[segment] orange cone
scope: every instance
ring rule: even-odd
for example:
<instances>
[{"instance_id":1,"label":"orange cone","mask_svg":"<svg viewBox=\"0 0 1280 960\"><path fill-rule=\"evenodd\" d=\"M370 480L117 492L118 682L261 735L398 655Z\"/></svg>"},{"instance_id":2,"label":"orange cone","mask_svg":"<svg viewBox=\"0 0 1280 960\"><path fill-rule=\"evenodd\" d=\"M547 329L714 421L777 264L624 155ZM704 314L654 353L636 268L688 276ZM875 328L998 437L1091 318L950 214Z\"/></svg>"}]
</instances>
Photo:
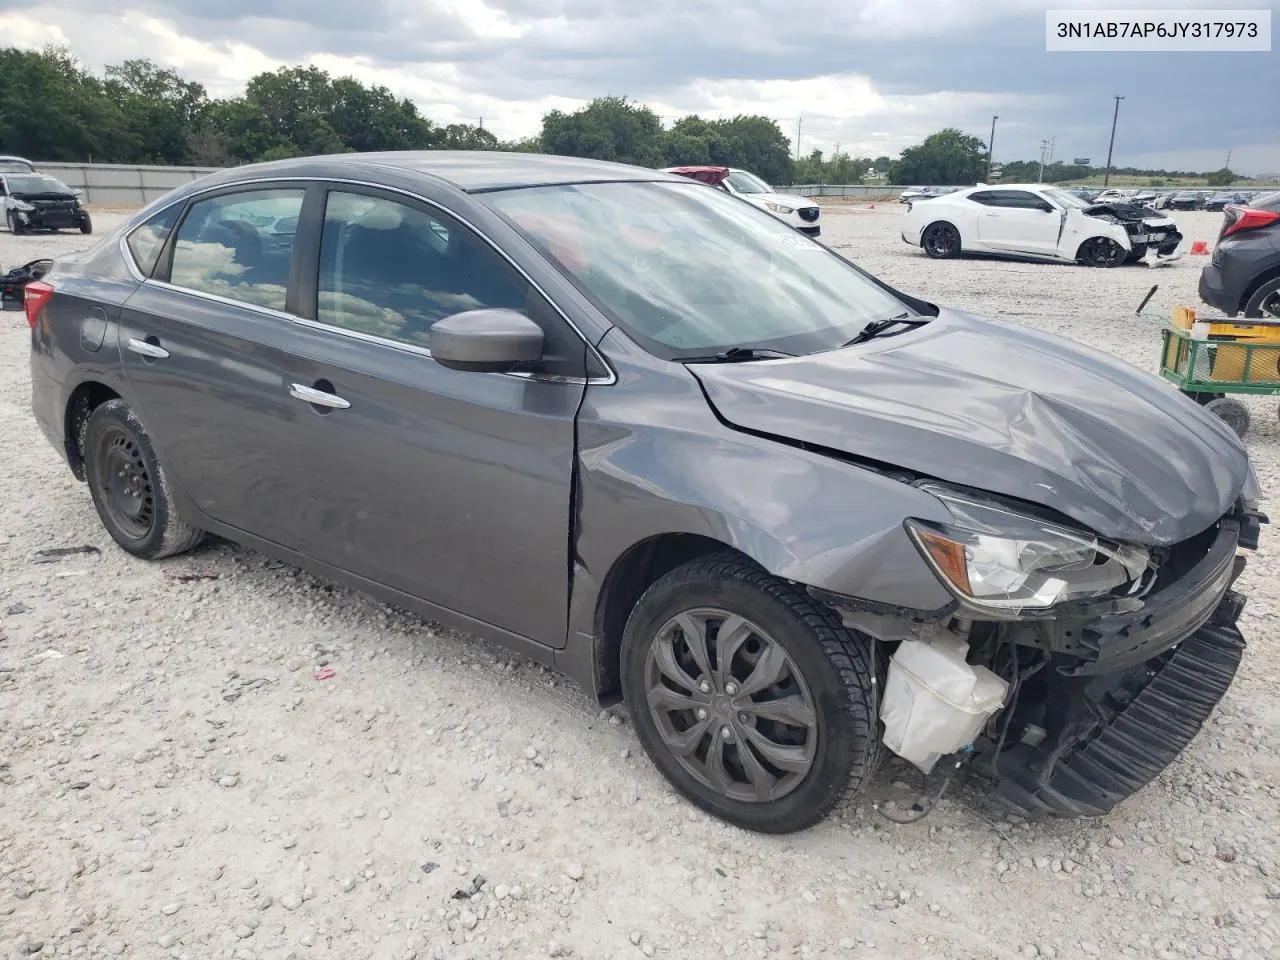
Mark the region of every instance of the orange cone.
<instances>
[{"instance_id":1,"label":"orange cone","mask_svg":"<svg viewBox=\"0 0 1280 960\"><path fill-rule=\"evenodd\" d=\"M1208 251L1206 243L1202 240L1194 241L1190 251L1191 255L1207 255Z\"/></svg>"}]
</instances>

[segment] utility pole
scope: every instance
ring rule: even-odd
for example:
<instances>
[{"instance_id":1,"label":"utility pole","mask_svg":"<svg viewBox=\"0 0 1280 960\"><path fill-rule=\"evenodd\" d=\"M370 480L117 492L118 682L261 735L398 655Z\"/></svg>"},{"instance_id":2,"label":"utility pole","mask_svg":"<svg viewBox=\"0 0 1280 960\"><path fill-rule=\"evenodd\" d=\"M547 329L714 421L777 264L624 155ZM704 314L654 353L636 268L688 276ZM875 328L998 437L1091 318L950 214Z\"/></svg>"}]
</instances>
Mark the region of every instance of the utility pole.
<instances>
[{"instance_id":1,"label":"utility pole","mask_svg":"<svg viewBox=\"0 0 1280 960\"><path fill-rule=\"evenodd\" d=\"M1108 186L1111 169L1113 149L1120 101L1126 98L1118 95L1114 97L1115 101L1115 108L1113 116L1113 123L1108 152L1106 172L1104 178L1104 187Z\"/></svg>"},{"instance_id":2,"label":"utility pole","mask_svg":"<svg viewBox=\"0 0 1280 960\"><path fill-rule=\"evenodd\" d=\"M989 183L991 178L992 162L996 121L998 120L998 115L993 115L992 121L991 132L989 140L986 175L985 180Z\"/></svg>"},{"instance_id":3,"label":"utility pole","mask_svg":"<svg viewBox=\"0 0 1280 960\"><path fill-rule=\"evenodd\" d=\"M1040 161L1037 179L1037 183L1042 182L1045 163L1050 141L1042 139L1040 142Z\"/></svg>"},{"instance_id":4,"label":"utility pole","mask_svg":"<svg viewBox=\"0 0 1280 960\"><path fill-rule=\"evenodd\" d=\"M1224 168L1230 170L1230 163L1232 151L1230 148L1227 152Z\"/></svg>"},{"instance_id":5,"label":"utility pole","mask_svg":"<svg viewBox=\"0 0 1280 960\"><path fill-rule=\"evenodd\" d=\"M800 157L800 147L801 133L802 117L797 118L796 154L796 160L799 161Z\"/></svg>"}]
</instances>

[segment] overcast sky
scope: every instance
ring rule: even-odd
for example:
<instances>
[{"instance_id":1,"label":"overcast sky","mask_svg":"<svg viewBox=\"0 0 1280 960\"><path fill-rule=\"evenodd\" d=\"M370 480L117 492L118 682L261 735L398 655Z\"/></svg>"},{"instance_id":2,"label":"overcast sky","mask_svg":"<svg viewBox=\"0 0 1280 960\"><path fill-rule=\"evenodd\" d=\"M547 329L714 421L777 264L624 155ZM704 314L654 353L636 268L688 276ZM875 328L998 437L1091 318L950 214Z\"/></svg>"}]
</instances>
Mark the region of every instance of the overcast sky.
<instances>
[{"instance_id":1,"label":"overcast sky","mask_svg":"<svg viewBox=\"0 0 1280 960\"><path fill-rule=\"evenodd\" d=\"M0 44L34 47L61 41L92 68L146 56L205 84L213 95L237 95L252 74L303 62L379 84L413 100L434 123L478 122L504 139L536 134L543 114L554 107L570 110L601 94L624 95L647 103L667 119L694 112L710 118L757 112L775 118L793 138L801 121L801 150L842 148L856 155L893 155L942 126L956 126L987 140L993 114L998 114L995 160L1036 159L1041 139L1056 138L1055 158L1105 160L1115 94L1123 95L1115 151L1115 166L1209 169L1221 167L1230 149L1232 168L1247 173L1280 172L1280 53L1045 53L1045 0L599 0L110 0L0 0ZM1276 0L1230 3L1127 0L1126 8L1255 8L1275 10ZM1051 6L1115 8L1102 0L1068 0Z\"/></svg>"}]
</instances>

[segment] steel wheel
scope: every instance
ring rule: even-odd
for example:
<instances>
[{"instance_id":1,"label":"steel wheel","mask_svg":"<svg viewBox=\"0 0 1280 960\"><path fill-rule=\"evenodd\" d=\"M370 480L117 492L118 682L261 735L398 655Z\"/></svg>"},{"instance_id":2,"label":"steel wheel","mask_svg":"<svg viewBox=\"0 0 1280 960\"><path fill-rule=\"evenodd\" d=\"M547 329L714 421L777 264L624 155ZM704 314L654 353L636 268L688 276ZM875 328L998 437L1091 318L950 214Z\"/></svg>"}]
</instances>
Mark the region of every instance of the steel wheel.
<instances>
[{"instance_id":1,"label":"steel wheel","mask_svg":"<svg viewBox=\"0 0 1280 960\"><path fill-rule=\"evenodd\" d=\"M1118 267L1126 261L1127 253L1119 243L1107 237L1096 237L1085 241L1082 245L1079 252L1079 259L1085 266L1094 267Z\"/></svg>"},{"instance_id":2,"label":"steel wheel","mask_svg":"<svg viewBox=\"0 0 1280 960\"><path fill-rule=\"evenodd\" d=\"M94 454L105 467L98 480L98 488L104 507L123 533L132 539L143 540L149 535L155 523L155 499L152 481L138 444L122 427L112 425L101 431L96 438Z\"/></svg>"},{"instance_id":3,"label":"steel wheel","mask_svg":"<svg viewBox=\"0 0 1280 960\"><path fill-rule=\"evenodd\" d=\"M187 551L197 545L203 537L202 531L184 522L178 514L172 486L158 460L151 440L144 426L122 399L110 399L92 410L75 430L83 436L84 475L96 509L103 524L116 543L132 555L146 559L158 559Z\"/></svg>"},{"instance_id":4,"label":"steel wheel","mask_svg":"<svg viewBox=\"0 0 1280 960\"><path fill-rule=\"evenodd\" d=\"M959 253L961 245L960 235L954 226L945 222L937 222L926 227L922 236L922 245L928 255L933 258L942 259L953 257Z\"/></svg>"},{"instance_id":5,"label":"steel wheel","mask_svg":"<svg viewBox=\"0 0 1280 960\"><path fill-rule=\"evenodd\" d=\"M763 629L746 619L721 609L705 608L687 611L669 620L653 639L646 663L647 705L663 741L690 775L727 798L750 802L774 801L793 791L812 768L818 741L817 717L812 696L791 656Z\"/></svg>"}]
</instances>

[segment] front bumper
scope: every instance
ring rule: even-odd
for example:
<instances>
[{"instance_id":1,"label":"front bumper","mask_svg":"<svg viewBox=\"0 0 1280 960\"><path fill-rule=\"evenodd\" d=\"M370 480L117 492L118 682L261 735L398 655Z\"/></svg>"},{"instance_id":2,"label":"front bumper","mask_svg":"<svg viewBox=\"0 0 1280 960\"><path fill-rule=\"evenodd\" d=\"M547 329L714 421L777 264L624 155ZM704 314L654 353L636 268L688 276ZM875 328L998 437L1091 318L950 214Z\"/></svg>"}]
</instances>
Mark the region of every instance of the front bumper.
<instances>
[{"instance_id":1,"label":"front bumper","mask_svg":"<svg viewBox=\"0 0 1280 960\"><path fill-rule=\"evenodd\" d=\"M1073 817L1102 816L1150 783L1191 743L1231 685L1243 654L1246 642L1234 623L1209 623L1134 676L1125 679L1095 702L1102 716L1078 720L1059 735L1018 756L1001 755L998 766L1004 772L994 796L1012 810L1028 818L1049 815Z\"/></svg>"},{"instance_id":2,"label":"front bumper","mask_svg":"<svg viewBox=\"0 0 1280 960\"><path fill-rule=\"evenodd\" d=\"M82 211L75 209L60 208L54 209L38 209L30 211L17 211L18 218L30 228L39 230L50 229L64 229L79 228L83 222L84 216Z\"/></svg>"},{"instance_id":3,"label":"front bumper","mask_svg":"<svg viewBox=\"0 0 1280 960\"><path fill-rule=\"evenodd\" d=\"M821 225L806 225L808 224L796 227L797 230L802 233L811 237L817 237L821 235Z\"/></svg>"}]
</instances>

